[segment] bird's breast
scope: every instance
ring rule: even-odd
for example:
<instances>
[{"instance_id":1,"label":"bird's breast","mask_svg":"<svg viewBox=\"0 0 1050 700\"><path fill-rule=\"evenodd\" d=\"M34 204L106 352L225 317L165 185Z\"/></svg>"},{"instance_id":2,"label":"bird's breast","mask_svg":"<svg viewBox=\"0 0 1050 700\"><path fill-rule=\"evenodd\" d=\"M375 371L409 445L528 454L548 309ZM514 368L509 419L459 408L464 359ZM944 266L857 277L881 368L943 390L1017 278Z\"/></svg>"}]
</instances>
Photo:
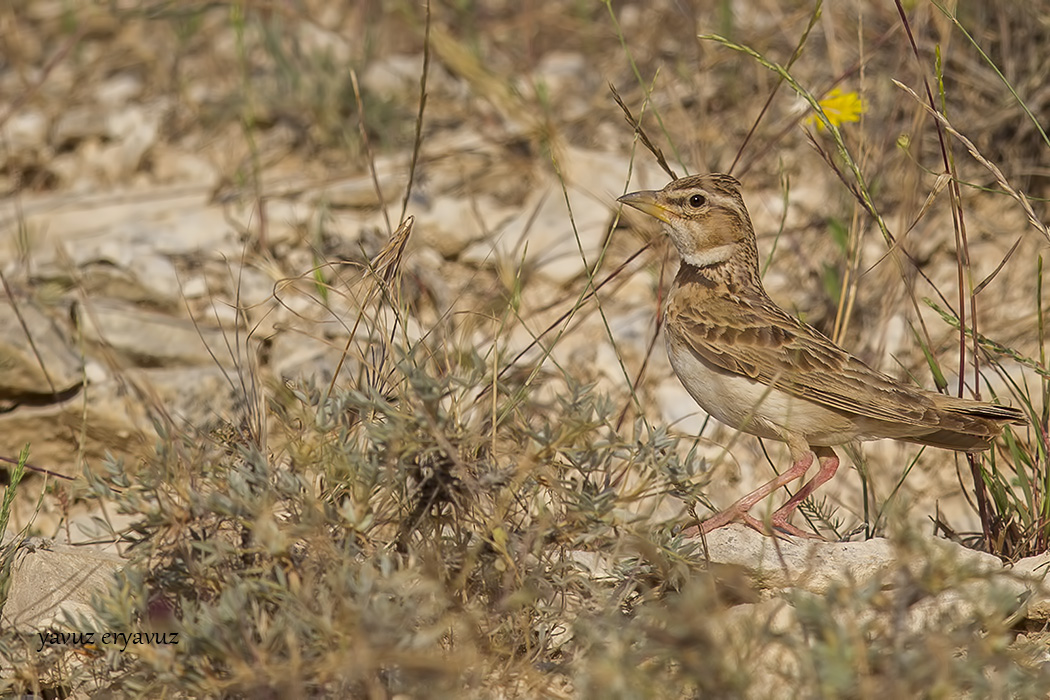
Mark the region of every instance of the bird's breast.
<instances>
[{"instance_id":1,"label":"bird's breast","mask_svg":"<svg viewBox=\"0 0 1050 700\"><path fill-rule=\"evenodd\" d=\"M857 424L848 416L739 374L733 373L708 363L691 350L688 346L668 334L666 338L669 358L673 368L690 395L710 416L731 427L764 438L786 441L788 434L805 440L809 445L838 445L860 437Z\"/></svg>"}]
</instances>

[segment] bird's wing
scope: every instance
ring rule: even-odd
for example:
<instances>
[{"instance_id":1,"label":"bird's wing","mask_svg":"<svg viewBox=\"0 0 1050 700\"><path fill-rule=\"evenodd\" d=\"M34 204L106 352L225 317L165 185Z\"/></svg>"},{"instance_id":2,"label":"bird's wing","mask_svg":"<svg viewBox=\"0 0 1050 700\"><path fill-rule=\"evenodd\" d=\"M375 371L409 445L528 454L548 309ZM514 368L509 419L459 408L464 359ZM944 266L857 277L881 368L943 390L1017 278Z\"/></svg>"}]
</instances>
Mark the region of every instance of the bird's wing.
<instances>
[{"instance_id":1,"label":"bird's wing","mask_svg":"<svg viewBox=\"0 0 1050 700\"><path fill-rule=\"evenodd\" d=\"M919 426L938 426L940 421L934 400L924 391L902 386L891 378L874 370L837 346L820 332L785 313L770 301L761 300L745 303L735 300L732 305L719 311L721 305L712 298L709 304L679 307L668 318L668 331L707 363L732 373L742 375L829 408L876 419Z\"/></svg>"}]
</instances>

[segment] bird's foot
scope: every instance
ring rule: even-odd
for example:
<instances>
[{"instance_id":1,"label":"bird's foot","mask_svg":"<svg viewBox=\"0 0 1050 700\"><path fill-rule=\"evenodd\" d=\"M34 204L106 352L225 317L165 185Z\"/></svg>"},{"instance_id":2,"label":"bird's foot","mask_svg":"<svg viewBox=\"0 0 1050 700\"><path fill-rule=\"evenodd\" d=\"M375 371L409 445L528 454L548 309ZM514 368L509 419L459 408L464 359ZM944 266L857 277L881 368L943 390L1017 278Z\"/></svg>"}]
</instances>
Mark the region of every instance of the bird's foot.
<instances>
[{"instance_id":1,"label":"bird's foot","mask_svg":"<svg viewBox=\"0 0 1050 700\"><path fill-rule=\"evenodd\" d=\"M775 514L768 522L760 520L747 513L743 513L740 519L748 526L765 535L776 536L788 535L801 538L824 540L820 535L804 531L788 522L786 518L778 518Z\"/></svg>"},{"instance_id":2,"label":"bird's foot","mask_svg":"<svg viewBox=\"0 0 1050 700\"><path fill-rule=\"evenodd\" d=\"M769 521L763 521L750 515L748 511L733 506L696 525L686 528L681 532L685 536L706 535L715 530L726 526L734 522L740 522L765 535L776 536L787 535L802 538L824 540L820 535L804 531L788 522L787 518L791 513L774 513Z\"/></svg>"}]
</instances>

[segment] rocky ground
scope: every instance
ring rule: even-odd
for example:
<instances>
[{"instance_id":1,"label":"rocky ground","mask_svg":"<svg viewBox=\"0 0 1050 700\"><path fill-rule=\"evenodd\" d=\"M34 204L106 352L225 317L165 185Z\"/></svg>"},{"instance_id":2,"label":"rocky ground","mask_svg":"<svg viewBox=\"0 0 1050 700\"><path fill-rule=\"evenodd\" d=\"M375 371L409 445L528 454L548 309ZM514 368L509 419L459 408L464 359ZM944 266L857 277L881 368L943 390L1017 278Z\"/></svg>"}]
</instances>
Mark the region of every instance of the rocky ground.
<instances>
[{"instance_id":1,"label":"rocky ground","mask_svg":"<svg viewBox=\"0 0 1050 700\"><path fill-rule=\"evenodd\" d=\"M979 332L1010 352L982 354L981 394L1044 411L1037 364L1043 350L1037 259L1046 252L1047 144L963 35L931 4L908 9L921 54L916 60L894 6L847 3L822 14L792 74L819 98L836 85L864 97L864 120L840 126L896 244L890 244L847 188L854 185L830 134L807 121L808 107L759 62L696 34L723 33L781 63L788 62L813 13L808 3L663 4L489 3L434 6L430 24L412 3L279 3L265 6L144 3L119 9L39 1L0 11L8 46L0 71L0 91L9 97L0 115L0 229L5 295L0 307L0 455L12 458L29 442L31 464L71 479L27 475L7 527L69 544L95 543L100 558L127 554L126 542L111 535L140 516L86 496L90 474L148 474L173 431L205 444L256 425L274 462L295 461L296 425L273 407L329 384L356 388L389 344L372 302L370 264L408 215L414 222L398 268L403 307L399 346L446 357L471 352L521 380L538 411L556 415L562 397L582 385L614 406L610 423L628 442L641 425L668 429L697 489L711 504L724 506L786 465L787 450L709 422L674 377L662 348L659 308L677 261L653 223L619 211L614 199L627 190L661 187L669 178L638 140L612 95L615 88L677 172L731 171L743 180L772 298L886 373L933 388L927 347L952 391L958 390L959 333L928 303L959 310L958 241L934 121L892 78L922 93L938 46L945 66L945 114L974 146L949 136L960 180L968 259L963 288L983 284L976 307ZM863 540L874 532L933 532L934 517L961 533L980 531L968 464L953 453L882 441L848 451L848 463L809 516L830 539ZM764 593L727 614L798 630L801 602L782 613L784 589L822 597L843 579L860 588L879 578L856 567L902 572L886 539L846 544L771 543L734 527L708 541L711 561L742 568ZM1044 24L994 4L962 16L1037 116L1050 108L1041 73ZM696 502L664 489L629 506L655 529L682 521ZM1008 598L1027 601L1042 586L1036 559L1008 573ZM494 462L513 470L520 456L512 440L490 430ZM966 568L983 581L1004 571L996 559ZM942 544L923 540L921 562L936 561ZM1031 217L1004 185L1031 197ZM1024 35L1033 54L1005 49ZM1040 437L1030 427L1016 435L1033 447ZM929 621L917 611L901 624L921 627ZM597 557L594 581L615 564ZM490 431L484 415L461 429ZM944 594L966 606L981 595ZM22 619L55 621L25 607ZM952 549L952 562L981 558ZM480 401L484 383L463 394ZM999 460L1018 464L1006 447Z\"/></svg>"}]
</instances>

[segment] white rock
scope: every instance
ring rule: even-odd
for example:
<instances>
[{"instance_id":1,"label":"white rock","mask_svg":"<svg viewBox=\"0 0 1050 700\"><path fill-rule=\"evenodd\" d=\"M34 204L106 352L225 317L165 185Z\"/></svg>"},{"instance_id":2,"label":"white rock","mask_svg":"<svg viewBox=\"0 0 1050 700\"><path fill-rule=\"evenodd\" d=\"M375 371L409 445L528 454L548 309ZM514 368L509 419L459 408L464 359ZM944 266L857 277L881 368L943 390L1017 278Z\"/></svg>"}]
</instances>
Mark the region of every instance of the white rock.
<instances>
[{"instance_id":1,"label":"white rock","mask_svg":"<svg viewBox=\"0 0 1050 700\"><path fill-rule=\"evenodd\" d=\"M398 97L402 97L414 90L418 92L418 88L423 65L422 55L414 55L396 54L372 62L366 69L361 77L361 85L376 97L389 100Z\"/></svg>"},{"instance_id":2,"label":"white rock","mask_svg":"<svg viewBox=\"0 0 1050 700\"><path fill-rule=\"evenodd\" d=\"M126 222L122 230L130 239L152 245L154 251L170 255L186 254L201 251L212 253L220 249L239 251L234 235L218 207L209 207L200 209L177 212L168 210L154 222L141 222ZM230 248L220 248L218 243L234 243Z\"/></svg>"},{"instance_id":3,"label":"white rock","mask_svg":"<svg viewBox=\"0 0 1050 700\"><path fill-rule=\"evenodd\" d=\"M5 299L0 305L0 401L11 399L19 402L31 395L58 401L58 396L75 390L82 382L82 354L72 339L68 324L62 320L62 309L48 308L29 299L21 299L16 305Z\"/></svg>"},{"instance_id":4,"label":"white rock","mask_svg":"<svg viewBox=\"0 0 1050 700\"><path fill-rule=\"evenodd\" d=\"M116 556L104 554L90 547L75 547L57 544L41 539L33 538L14 551L9 581L10 591L3 609L3 624L26 632L49 629L64 629L70 616L103 624L91 605L92 597L104 591L112 582L113 574L123 566L124 560Z\"/></svg>"},{"instance_id":5,"label":"white rock","mask_svg":"<svg viewBox=\"0 0 1050 700\"><path fill-rule=\"evenodd\" d=\"M174 265L169 257L148 253L139 253L128 267L143 285L155 292L165 299L178 299L185 295Z\"/></svg>"},{"instance_id":6,"label":"white rock","mask_svg":"<svg viewBox=\"0 0 1050 700\"><path fill-rule=\"evenodd\" d=\"M103 259L119 261L122 266L129 266L138 254L149 252L171 255L184 255L203 251L214 256L221 252L231 255L238 253L240 249L221 208L206 204L202 194L173 196L161 188L152 193L140 193L126 201L116 198L90 207L91 216L84 216L84 201L75 197L51 196L27 201L26 223L30 230L36 232L32 240L34 251L44 262L55 257L55 245L64 246L66 255L77 264Z\"/></svg>"},{"instance_id":7,"label":"white rock","mask_svg":"<svg viewBox=\"0 0 1050 700\"><path fill-rule=\"evenodd\" d=\"M537 83L544 85L551 96L559 95L575 89L581 82L588 68L586 59L582 53L556 50L543 55L533 74L533 80Z\"/></svg>"},{"instance_id":8,"label":"white rock","mask_svg":"<svg viewBox=\"0 0 1050 700\"><path fill-rule=\"evenodd\" d=\"M33 153L43 148L46 144L49 121L45 115L39 111L29 110L12 115L2 127L5 150L10 154Z\"/></svg>"},{"instance_id":9,"label":"white rock","mask_svg":"<svg viewBox=\"0 0 1050 700\"><path fill-rule=\"evenodd\" d=\"M151 152L152 172L155 180L159 183L183 183L198 186L209 191L213 190L218 184L220 177L218 170L206 160L195 154L179 150L162 143L156 143Z\"/></svg>"},{"instance_id":10,"label":"white rock","mask_svg":"<svg viewBox=\"0 0 1050 700\"><path fill-rule=\"evenodd\" d=\"M78 325L86 339L116 351L135 364L147 367L165 367L195 365L214 365L217 360L223 367L234 367L241 358L230 357L229 348L233 343L234 330L210 327L203 322L196 323L162 314L143 310L131 304L97 300L93 300L77 313Z\"/></svg>"},{"instance_id":11,"label":"white rock","mask_svg":"<svg viewBox=\"0 0 1050 700\"><path fill-rule=\"evenodd\" d=\"M196 275L182 280L180 289L182 296L188 299L199 298L206 296L209 290L206 278L202 275Z\"/></svg>"},{"instance_id":12,"label":"white rock","mask_svg":"<svg viewBox=\"0 0 1050 700\"><path fill-rule=\"evenodd\" d=\"M275 285L279 280L254 267L237 267L231 264L232 269L228 273L230 279L236 280L237 287L236 294L240 304L247 307L260 306L272 300Z\"/></svg>"},{"instance_id":13,"label":"white rock","mask_svg":"<svg viewBox=\"0 0 1050 700\"><path fill-rule=\"evenodd\" d=\"M434 200L431 207L418 209L410 207L409 213L416 217L414 233L423 243L449 259L455 258L469 246L499 225L500 221L513 216L512 211L499 205L493 198L482 196L475 201L445 197Z\"/></svg>"},{"instance_id":14,"label":"white rock","mask_svg":"<svg viewBox=\"0 0 1050 700\"><path fill-rule=\"evenodd\" d=\"M56 147L60 147L70 142L76 142L91 137L99 137L107 133L107 116L94 105L80 106L70 107L62 111L58 117L54 126L52 136L52 142Z\"/></svg>"},{"instance_id":15,"label":"white rock","mask_svg":"<svg viewBox=\"0 0 1050 700\"><path fill-rule=\"evenodd\" d=\"M97 384L110 378L110 373L102 363L94 359L90 359L85 363L84 372L85 378L89 384Z\"/></svg>"},{"instance_id":16,"label":"white rock","mask_svg":"<svg viewBox=\"0 0 1050 700\"><path fill-rule=\"evenodd\" d=\"M519 216L510 222L498 239L498 254L505 260L518 261L524 253L526 262L557 283L564 284L574 279L597 260L598 250L606 225L611 218L609 204L600 204L577 192L569 189L569 199L572 209L571 216L559 184L552 180L532 194Z\"/></svg>"},{"instance_id":17,"label":"white rock","mask_svg":"<svg viewBox=\"0 0 1050 700\"><path fill-rule=\"evenodd\" d=\"M789 587L800 588L815 593L824 593L832 583L846 579L861 585L892 570L896 563L896 552L889 540L877 539L861 542L833 543L820 541L792 539L773 539L742 525L733 524L707 534L707 556L714 562L745 567L753 577L767 587Z\"/></svg>"},{"instance_id":18,"label":"white rock","mask_svg":"<svg viewBox=\"0 0 1050 700\"><path fill-rule=\"evenodd\" d=\"M351 49L355 44L351 38L340 33L329 30L319 23L314 21L298 22L294 24L300 46L299 50L306 55L318 55L323 56L334 65L346 65L352 58Z\"/></svg>"},{"instance_id":19,"label":"white rock","mask_svg":"<svg viewBox=\"0 0 1050 700\"><path fill-rule=\"evenodd\" d=\"M141 79L127 73L121 73L102 82L94 91L94 96L100 106L111 109L121 107L126 104L133 98L141 94L143 86Z\"/></svg>"},{"instance_id":20,"label":"white rock","mask_svg":"<svg viewBox=\"0 0 1050 700\"><path fill-rule=\"evenodd\" d=\"M1010 572L1021 580L1025 581L1031 592L1031 597L1026 601L1028 618L1045 622L1050 620L1050 588L1047 581L1047 576L1050 571L1050 554L1045 553L1023 559L1017 562L1011 567Z\"/></svg>"},{"instance_id":21,"label":"white rock","mask_svg":"<svg viewBox=\"0 0 1050 700\"><path fill-rule=\"evenodd\" d=\"M370 175L363 175L330 182L324 188L308 194L306 202L336 208L361 209L372 209L380 206L380 195L376 193L375 183ZM377 165L379 188L383 202L394 217L394 206L400 207L400 199L403 195L404 187L401 172L379 170Z\"/></svg>"},{"instance_id":22,"label":"white rock","mask_svg":"<svg viewBox=\"0 0 1050 700\"><path fill-rule=\"evenodd\" d=\"M491 247L483 244L466 252L466 259L488 258L493 253L498 261L517 267L525 253L524 262L558 284L564 284L574 280L597 262L612 220L616 197L624 191L629 162L626 156L566 147L558 160L565 183L564 191L561 181L552 175L538 185L529 196L517 217L495 236ZM636 164L639 181L654 180L646 175L650 169Z\"/></svg>"},{"instance_id":23,"label":"white rock","mask_svg":"<svg viewBox=\"0 0 1050 700\"><path fill-rule=\"evenodd\" d=\"M109 114L106 120L106 132L113 141L104 151L103 156L105 165L103 166L114 182L138 169L145 154L154 144L158 137L161 115L160 110L148 110L138 105L131 105Z\"/></svg>"},{"instance_id":24,"label":"white rock","mask_svg":"<svg viewBox=\"0 0 1050 700\"><path fill-rule=\"evenodd\" d=\"M284 198L276 198L265 202L267 244L271 246L285 245L293 246L303 241L304 235L309 238L312 234L312 226L311 217L316 214L316 208L308 206L295 200ZM254 204L243 222L246 228L253 217L258 221L258 215Z\"/></svg>"},{"instance_id":25,"label":"white rock","mask_svg":"<svg viewBox=\"0 0 1050 700\"><path fill-rule=\"evenodd\" d=\"M55 154L48 164L48 168L65 189L73 193L91 191L95 188L95 179L86 172L82 155L82 148L72 151ZM98 152L98 143L92 140L91 142L94 146L94 152Z\"/></svg>"}]
</instances>

